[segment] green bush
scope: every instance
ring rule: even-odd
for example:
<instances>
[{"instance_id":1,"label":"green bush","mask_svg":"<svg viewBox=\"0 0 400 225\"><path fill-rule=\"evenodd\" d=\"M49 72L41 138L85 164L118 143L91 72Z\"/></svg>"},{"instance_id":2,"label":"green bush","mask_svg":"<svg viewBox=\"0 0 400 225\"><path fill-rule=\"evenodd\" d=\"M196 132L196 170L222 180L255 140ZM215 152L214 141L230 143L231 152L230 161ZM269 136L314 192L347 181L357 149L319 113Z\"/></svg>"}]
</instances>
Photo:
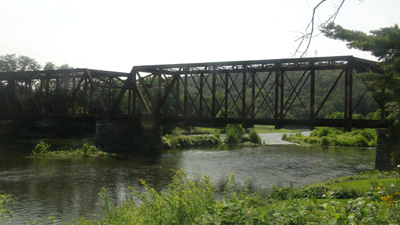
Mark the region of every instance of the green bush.
<instances>
[{"instance_id":1,"label":"green bush","mask_svg":"<svg viewBox=\"0 0 400 225\"><path fill-rule=\"evenodd\" d=\"M261 138L254 129L250 131L248 137L249 137L249 141L256 144L261 144Z\"/></svg>"},{"instance_id":2,"label":"green bush","mask_svg":"<svg viewBox=\"0 0 400 225\"><path fill-rule=\"evenodd\" d=\"M35 157L48 158L71 158L94 157L104 157L113 156L116 154L107 153L97 149L94 145L87 143L83 144L81 147L74 149L72 147L66 146L62 146L58 148L55 150L49 151L50 145L47 144L43 142L41 142L36 146L34 151L32 151L32 155Z\"/></svg>"},{"instance_id":3,"label":"green bush","mask_svg":"<svg viewBox=\"0 0 400 225\"><path fill-rule=\"evenodd\" d=\"M369 146L369 142L368 141L365 137L360 135L357 135L353 137L354 141L355 147L367 147Z\"/></svg>"},{"instance_id":4,"label":"green bush","mask_svg":"<svg viewBox=\"0 0 400 225\"><path fill-rule=\"evenodd\" d=\"M377 133L375 129L362 129L359 134L366 138L369 141L376 140L377 138Z\"/></svg>"},{"instance_id":5,"label":"green bush","mask_svg":"<svg viewBox=\"0 0 400 225\"><path fill-rule=\"evenodd\" d=\"M225 129L226 130L226 134L225 143L232 144L237 144L242 140L244 132L244 129L243 129L241 124L228 124Z\"/></svg>"},{"instance_id":6,"label":"green bush","mask_svg":"<svg viewBox=\"0 0 400 225\"><path fill-rule=\"evenodd\" d=\"M331 142L329 138L325 136L323 138L322 136L321 142L321 146L330 146L331 144Z\"/></svg>"},{"instance_id":7,"label":"green bush","mask_svg":"<svg viewBox=\"0 0 400 225\"><path fill-rule=\"evenodd\" d=\"M41 142L38 143L35 147L35 148L32 153L33 153L33 156L39 156L45 154L49 152L50 145L48 145L48 144L41 141Z\"/></svg>"},{"instance_id":8,"label":"green bush","mask_svg":"<svg viewBox=\"0 0 400 225\"><path fill-rule=\"evenodd\" d=\"M325 127L319 127L315 129L310 135L310 136L315 137L321 137L319 138L323 137L336 134L337 132L335 128Z\"/></svg>"},{"instance_id":9,"label":"green bush","mask_svg":"<svg viewBox=\"0 0 400 225\"><path fill-rule=\"evenodd\" d=\"M185 147L200 146L205 146L216 145L220 144L221 140L215 136L209 135L198 135L194 136L182 135L165 135L162 139L162 148L166 149L177 148Z\"/></svg>"}]
</instances>

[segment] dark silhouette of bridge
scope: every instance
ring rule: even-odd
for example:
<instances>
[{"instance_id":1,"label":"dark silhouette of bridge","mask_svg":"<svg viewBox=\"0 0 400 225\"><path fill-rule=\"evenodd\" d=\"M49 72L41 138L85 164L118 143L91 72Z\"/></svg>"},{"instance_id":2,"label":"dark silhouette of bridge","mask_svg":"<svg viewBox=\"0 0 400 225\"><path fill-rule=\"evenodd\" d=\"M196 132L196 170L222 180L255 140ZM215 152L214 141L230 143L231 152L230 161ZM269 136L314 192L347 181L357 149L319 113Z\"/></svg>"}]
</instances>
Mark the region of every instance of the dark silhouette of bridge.
<instances>
[{"instance_id":1,"label":"dark silhouette of bridge","mask_svg":"<svg viewBox=\"0 0 400 225\"><path fill-rule=\"evenodd\" d=\"M50 132L56 132L61 129L69 129L74 125L96 124L96 133L95 144L105 149L123 148L128 149L161 148L161 125L184 125L223 126L229 123L239 123L247 127L257 124L273 125L277 128L285 126L323 126L351 128L387 128L383 120L357 119L352 116L360 109L373 112L380 108L384 119L384 102L376 101L375 107L370 107L368 100L372 98L369 87L357 74L368 72L381 73L380 69L375 62L349 56L302 58L267 60L161 65L134 66L130 73L123 73L88 69L6 72L0 73L0 131L8 127L32 125L38 122L45 126L53 126ZM376 168L380 169L389 164L384 142L387 135L386 130L379 129L379 133L376 161ZM326 116L337 111L343 114L343 118L327 119ZM1 136L8 133L7 128ZM332 102L341 103L333 106Z\"/></svg>"},{"instance_id":2,"label":"dark silhouette of bridge","mask_svg":"<svg viewBox=\"0 0 400 225\"><path fill-rule=\"evenodd\" d=\"M247 127L256 124L273 125L278 128L284 126L303 126L312 127L316 126L374 128L387 127L379 120L354 119L353 115L369 94L369 87L354 74L381 71L375 62L349 56L304 58L185 64L134 66L130 73L125 73L85 69L70 69L66 70L10 72L0 73L0 120L35 120L50 119L83 122L97 122L101 128L105 123L110 130L110 123L115 123L139 127L128 131L124 128L116 133L141 133L147 129L153 129L152 135L159 135L158 125L189 125L223 126L229 123L240 123ZM341 96L342 105L335 108L326 104L334 96ZM343 119L327 119L326 115L338 110L344 114ZM364 91L354 93L354 85L363 85ZM323 81L326 77L335 77L330 84ZM377 101L377 108L383 109L384 103ZM104 136L110 136L108 133L117 131L104 131Z\"/></svg>"}]
</instances>

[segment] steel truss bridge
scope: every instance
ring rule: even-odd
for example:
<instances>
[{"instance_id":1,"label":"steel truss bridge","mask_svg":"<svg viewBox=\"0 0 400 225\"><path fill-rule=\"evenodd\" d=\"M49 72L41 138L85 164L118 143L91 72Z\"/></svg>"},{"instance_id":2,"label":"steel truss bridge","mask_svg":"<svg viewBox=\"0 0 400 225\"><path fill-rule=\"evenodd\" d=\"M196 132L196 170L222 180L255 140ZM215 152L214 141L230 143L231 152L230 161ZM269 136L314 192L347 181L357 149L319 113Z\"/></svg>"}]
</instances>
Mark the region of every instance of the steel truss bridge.
<instances>
[{"instance_id":1,"label":"steel truss bridge","mask_svg":"<svg viewBox=\"0 0 400 225\"><path fill-rule=\"evenodd\" d=\"M267 60L164 65L134 66L130 73L125 73L85 69L42 71L8 72L0 73L0 120L57 118L81 121L110 120L129 121L150 120L159 125L171 124L221 126L230 123L239 123L249 127L255 124L273 125L277 127L288 126L299 126L366 127L377 128L387 126L380 121L353 119L353 114L363 105L366 98L371 95L367 86L356 74L367 72L380 72L375 62L348 56L302 58ZM344 119L325 119L326 115L332 113L331 106L327 104L332 96L340 96L341 105L333 109L344 113ZM363 85L363 91L353 92L355 85ZM384 102L377 102L377 108L383 109ZM333 82L323 82L329 76Z\"/></svg>"}]
</instances>

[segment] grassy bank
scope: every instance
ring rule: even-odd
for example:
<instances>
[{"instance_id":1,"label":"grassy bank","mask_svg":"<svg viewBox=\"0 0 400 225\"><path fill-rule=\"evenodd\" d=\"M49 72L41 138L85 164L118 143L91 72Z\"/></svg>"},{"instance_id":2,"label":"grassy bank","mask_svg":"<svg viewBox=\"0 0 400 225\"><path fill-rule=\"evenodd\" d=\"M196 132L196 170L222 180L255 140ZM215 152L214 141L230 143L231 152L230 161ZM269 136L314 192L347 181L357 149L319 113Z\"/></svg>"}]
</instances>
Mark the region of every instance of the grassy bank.
<instances>
[{"instance_id":1,"label":"grassy bank","mask_svg":"<svg viewBox=\"0 0 400 225\"><path fill-rule=\"evenodd\" d=\"M49 144L42 142L38 143L35 148L32 152L31 156L35 158L82 158L105 157L112 157L115 155L111 153L104 152L98 149L93 145L86 143L82 146L78 148L73 148L69 146L63 146L56 149L51 149L51 146Z\"/></svg>"},{"instance_id":2,"label":"grassy bank","mask_svg":"<svg viewBox=\"0 0 400 225\"><path fill-rule=\"evenodd\" d=\"M217 145L221 143L221 140L218 133L215 134L217 135L185 135L185 134L184 130L177 128L172 131L172 134L168 134L162 137L162 148L165 149L179 148L184 147L205 146Z\"/></svg>"},{"instance_id":3,"label":"grassy bank","mask_svg":"<svg viewBox=\"0 0 400 225\"><path fill-rule=\"evenodd\" d=\"M166 192L159 192L146 185L145 181L141 181L147 191L142 193L131 189L131 197L121 205L115 206L111 205L106 189L102 194L104 214L95 220L80 219L74 223L79 224L400 224L399 200L400 194L399 174L395 173L368 172L352 176L339 178L323 183L297 188L288 187L274 188L267 198L252 194L247 191L247 182L239 190L233 174L227 177L223 191L224 197L220 199L215 199L216 187L207 175L196 182L188 179L183 171L178 170ZM344 193L348 193L346 197Z\"/></svg>"},{"instance_id":4,"label":"grassy bank","mask_svg":"<svg viewBox=\"0 0 400 225\"><path fill-rule=\"evenodd\" d=\"M262 125L253 125L255 126L251 129L254 130L258 133L295 133L299 132L299 130L285 129L275 129L275 127L274 126Z\"/></svg>"},{"instance_id":5,"label":"grassy bank","mask_svg":"<svg viewBox=\"0 0 400 225\"><path fill-rule=\"evenodd\" d=\"M247 128L246 131L249 132L252 130L254 130L258 133L294 133L298 132L298 130L284 129L275 129L275 127L274 126L266 125L254 125L254 127L252 128ZM204 133L213 134L217 132L220 133L226 133L225 128L220 128L200 127L196 127L192 129L196 132L194 133Z\"/></svg>"},{"instance_id":6,"label":"grassy bank","mask_svg":"<svg viewBox=\"0 0 400 225\"><path fill-rule=\"evenodd\" d=\"M309 136L303 136L300 132L290 135L283 134L282 140L300 144L304 144L324 146L332 146L355 147L375 147L377 143L377 135L376 130L372 129L354 129L351 131L347 132L342 129L325 127L319 127L314 130Z\"/></svg>"}]
</instances>

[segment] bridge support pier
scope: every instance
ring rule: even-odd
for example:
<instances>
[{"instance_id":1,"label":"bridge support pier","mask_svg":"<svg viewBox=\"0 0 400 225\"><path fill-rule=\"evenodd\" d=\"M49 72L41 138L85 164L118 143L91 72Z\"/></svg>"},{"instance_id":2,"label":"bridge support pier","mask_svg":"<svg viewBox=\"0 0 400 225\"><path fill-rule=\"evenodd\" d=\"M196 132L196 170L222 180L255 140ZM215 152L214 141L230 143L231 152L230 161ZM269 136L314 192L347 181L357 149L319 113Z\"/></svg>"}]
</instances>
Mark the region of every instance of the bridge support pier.
<instances>
[{"instance_id":1,"label":"bridge support pier","mask_svg":"<svg viewBox=\"0 0 400 225\"><path fill-rule=\"evenodd\" d=\"M392 133L387 129L378 129L377 132L378 136L377 143L376 152L375 165L375 169L382 170L388 170L393 169L393 167L390 159L391 149L395 146L393 140L393 136L396 135Z\"/></svg>"},{"instance_id":2,"label":"bridge support pier","mask_svg":"<svg viewBox=\"0 0 400 225\"><path fill-rule=\"evenodd\" d=\"M96 121L96 131L95 138L94 142L97 147L106 151L127 150L142 150L161 149L161 132L162 130L160 126L151 121L125 122L105 120L100 121Z\"/></svg>"}]
</instances>

